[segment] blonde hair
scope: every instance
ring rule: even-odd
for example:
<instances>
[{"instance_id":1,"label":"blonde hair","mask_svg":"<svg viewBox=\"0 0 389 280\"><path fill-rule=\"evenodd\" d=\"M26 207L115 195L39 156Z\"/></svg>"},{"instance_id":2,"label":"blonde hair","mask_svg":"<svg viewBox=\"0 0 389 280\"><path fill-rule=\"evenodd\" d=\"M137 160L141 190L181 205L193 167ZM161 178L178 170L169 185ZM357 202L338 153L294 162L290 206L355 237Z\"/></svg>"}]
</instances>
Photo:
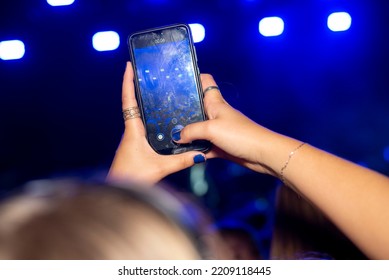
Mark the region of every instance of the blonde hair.
<instances>
[{"instance_id":1,"label":"blonde hair","mask_svg":"<svg viewBox=\"0 0 389 280\"><path fill-rule=\"evenodd\" d=\"M72 181L61 182L47 181L34 182L38 187L28 193L6 201L0 208L0 259L197 259L202 258L192 232L181 223L191 223L189 216L185 216L184 207L174 198L161 190L145 191L142 187L136 186L126 189L105 185L83 183Z\"/></svg>"}]
</instances>

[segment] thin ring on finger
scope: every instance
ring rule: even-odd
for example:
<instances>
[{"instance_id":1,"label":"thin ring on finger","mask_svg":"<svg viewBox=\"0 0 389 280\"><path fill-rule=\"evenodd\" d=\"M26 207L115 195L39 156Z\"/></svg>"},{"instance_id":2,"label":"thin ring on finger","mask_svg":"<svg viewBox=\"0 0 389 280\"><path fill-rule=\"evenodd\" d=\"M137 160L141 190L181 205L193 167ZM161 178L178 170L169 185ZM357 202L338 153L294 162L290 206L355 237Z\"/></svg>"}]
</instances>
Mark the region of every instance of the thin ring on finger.
<instances>
[{"instance_id":1,"label":"thin ring on finger","mask_svg":"<svg viewBox=\"0 0 389 280\"><path fill-rule=\"evenodd\" d=\"M135 107L130 107L125 109L122 111L124 120L125 121L130 120L128 119L140 118L140 111L138 106L133 106Z\"/></svg>"},{"instance_id":2,"label":"thin ring on finger","mask_svg":"<svg viewBox=\"0 0 389 280\"><path fill-rule=\"evenodd\" d=\"M217 86L210 86L206 88L203 92L204 94L209 91L212 90L216 90L220 91L219 87Z\"/></svg>"}]
</instances>

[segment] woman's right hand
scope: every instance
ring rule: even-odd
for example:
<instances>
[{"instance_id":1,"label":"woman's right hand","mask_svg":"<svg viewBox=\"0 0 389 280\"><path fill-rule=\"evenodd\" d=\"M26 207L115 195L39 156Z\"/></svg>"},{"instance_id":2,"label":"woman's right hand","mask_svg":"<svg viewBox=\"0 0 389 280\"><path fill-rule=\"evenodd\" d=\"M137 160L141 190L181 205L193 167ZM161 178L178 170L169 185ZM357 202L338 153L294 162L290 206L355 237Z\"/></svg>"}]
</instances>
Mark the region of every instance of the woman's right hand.
<instances>
[{"instance_id":1,"label":"woman's right hand","mask_svg":"<svg viewBox=\"0 0 389 280\"><path fill-rule=\"evenodd\" d=\"M315 205L357 245L368 257L376 259L389 259L389 226L387 222L389 218L389 180L386 176L328 153L309 145L304 145L304 148L295 153L301 146L302 142L292 138L276 133L257 124L230 106L216 88L205 92L204 106L210 120L188 125L181 132L181 142L188 142L198 139L203 139L211 141L214 147L205 157L221 157L230 159L253 170L278 176L286 183ZM211 75L202 75L203 89L216 85Z\"/></svg>"},{"instance_id":2,"label":"woman's right hand","mask_svg":"<svg viewBox=\"0 0 389 280\"><path fill-rule=\"evenodd\" d=\"M277 176L279 168L285 160L285 153L279 160L272 151L277 148L276 144L281 140L285 140L285 136L280 135L259 125L229 105L222 96L219 90L215 89L211 89L206 92L204 98L204 106L209 120L188 125L180 132L180 139L177 143L187 143L199 139L209 140L213 145L212 150L206 154L207 158L219 157L231 160L239 164L258 172L270 174ZM202 74L201 78L203 89L216 85L212 76L207 74ZM296 140L290 139L292 147L296 145Z\"/></svg>"}]
</instances>

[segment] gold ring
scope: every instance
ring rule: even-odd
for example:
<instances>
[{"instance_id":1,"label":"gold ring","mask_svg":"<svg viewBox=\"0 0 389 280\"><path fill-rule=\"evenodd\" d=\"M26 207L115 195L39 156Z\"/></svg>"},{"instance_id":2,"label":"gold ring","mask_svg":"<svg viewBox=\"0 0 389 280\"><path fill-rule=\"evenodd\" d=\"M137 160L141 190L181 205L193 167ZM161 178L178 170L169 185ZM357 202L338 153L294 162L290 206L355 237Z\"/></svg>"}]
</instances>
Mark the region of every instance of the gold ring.
<instances>
[{"instance_id":1,"label":"gold ring","mask_svg":"<svg viewBox=\"0 0 389 280\"><path fill-rule=\"evenodd\" d=\"M140 111L138 107L136 106L134 107L130 107L126 109L123 110L123 115L124 121L126 121L130 119L139 118L140 118Z\"/></svg>"},{"instance_id":2,"label":"gold ring","mask_svg":"<svg viewBox=\"0 0 389 280\"><path fill-rule=\"evenodd\" d=\"M204 94L208 91L212 90L216 90L220 91L219 87L217 86L210 86L206 88L203 92Z\"/></svg>"}]
</instances>

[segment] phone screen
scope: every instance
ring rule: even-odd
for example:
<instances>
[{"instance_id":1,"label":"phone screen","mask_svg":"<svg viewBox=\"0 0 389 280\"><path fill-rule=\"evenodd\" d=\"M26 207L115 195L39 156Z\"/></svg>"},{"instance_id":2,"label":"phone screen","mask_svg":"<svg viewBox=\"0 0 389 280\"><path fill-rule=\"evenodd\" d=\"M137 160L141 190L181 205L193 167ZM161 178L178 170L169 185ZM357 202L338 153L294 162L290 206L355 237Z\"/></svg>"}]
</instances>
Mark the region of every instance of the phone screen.
<instances>
[{"instance_id":1,"label":"phone screen","mask_svg":"<svg viewBox=\"0 0 389 280\"><path fill-rule=\"evenodd\" d=\"M154 30L136 34L130 37L130 45L132 52L138 95L138 100L141 104L142 113L147 132L147 137L150 144L158 153L165 154L179 153L189 150L200 150L204 151L210 147L206 141L195 141L190 144L180 145L173 142L171 136L174 131L180 130L188 124L205 120L202 104L202 98L195 55L192 44L188 27L180 25L177 26Z\"/></svg>"}]
</instances>

